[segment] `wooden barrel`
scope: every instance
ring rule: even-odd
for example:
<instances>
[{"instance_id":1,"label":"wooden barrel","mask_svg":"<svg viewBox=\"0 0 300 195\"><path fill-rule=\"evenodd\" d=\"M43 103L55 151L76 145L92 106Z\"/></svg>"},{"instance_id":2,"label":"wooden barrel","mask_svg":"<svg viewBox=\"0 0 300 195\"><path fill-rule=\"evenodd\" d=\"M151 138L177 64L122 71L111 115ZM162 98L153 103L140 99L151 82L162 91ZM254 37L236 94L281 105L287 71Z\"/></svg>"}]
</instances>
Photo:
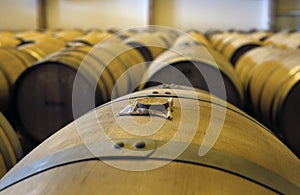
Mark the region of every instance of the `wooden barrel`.
<instances>
[{"instance_id":1,"label":"wooden barrel","mask_svg":"<svg viewBox=\"0 0 300 195\"><path fill-rule=\"evenodd\" d=\"M289 37L290 33L290 32L285 31L281 31L273 34L263 41L263 45L267 46L268 45L278 46L279 45Z\"/></svg>"},{"instance_id":2,"label":"wooden barrel","mask_svg":"<svg viewBox=\"0 0 300 195\"><path fill-rule=\"evenodd\" d=\"M144 66L129 71L127 70L137 64L144 62L143 57L135 50L119 41L117 42L113 41L106 44L105 42L92 49L90 46L83 46L65 49L56 53L50 55L42 61L40 61L25 71L19 78L15 87L13 98L14 111L17 122L21 130L32 138L37 142L41 142L49 136L77 117L78 117L97 106L106 102L113 98L130 93L132 86L136 86L141 78ZM73 104L78 106L79 111L73 116L72 106ZM91 97L96 100L94 104L88 104L84 102ZM72 95L80 98L76 102L72 101ZM73 93L75 77L77 91ZM27 110L31 110L30 114ZM125 53L118 53L121 51Z\"/></svg>"},{"instance_id":3,"label":"wooden barrel","mask_svg":"<svg viewBox=\"0 0 300 195\"><path fill-rule=\"evenodd\" d=\"M221 51L227 44L230 40L243 36L242 37L245 35L237 33L225 32L226 33L217 34L210 38L212 39L210 40L212 44L217 51Z\"/></svg>"},{"instance_id":4,"label":"wooden barrel","mask_svg":"<svg viewBox=\"0 0 300 195\"><path fill-rule=\"evenodd\" d=\"M48 55L54 52L64 48L66 47L66 42L62 39L61 39L46 35L47 36L41 36L33 38L34 40L34 42L29 42L31 43L24 44L18 47L18 49L25 52L29 54L37 60L41 60L47 56Z\"/></svg>"},{"instance_id":5,"label":"wooden barrel","mask_svg":"<svg viewBox=\"0 0 300 195\"><path fill-rule=\"evenodd\" d=\"M299 97L299 71L282 83L282 86L278 89L276 94L274 100L272 111L272 121L274 121L276 129L278 129L277 133L281 136L283 140L300 159L300 145L299 118L300 113L299 112L299 101L298 103Z\"/></svg>"},{"instance_id":6,"label":"wooden barrel","mask_svg":"<svg viewBox=\"0 0 300 195\"><path fill-rule=\"evenodd\" d=\"M1 48L0 51L1 57L0 62L1 70L3 71L7 78L10 85L13 85L20 74L28 67L34 62L34 59L30 56L23 52L12 48Z\"/></svg>"},{"instance_id":7,"label":"wooden barrel","mask_svg":"<svg viewBox=\"0 0 300 195\"><path fill-rule=\"evenodd\" d=\"M97 31L90 31L90 32L82 36L76 38L71 42L68 43L68 45L71 45L80 43L85 44L89 46L91 46L95 45L100 42L108 38L111 39L116 38L114 39L119 39L118 37L113 35L113 34L107 32Z\"/></svg>"},{"instance_id":8,"label":"wooden barrel","mask_svg":"<svg viewBox=\"0 0 300 195\"><path fill-rule=\"evenodd\" d=\"M256 91L261 89L257 86L260 86L264 81L266 75L258 76L261 74L270 74L269 70L259 71L261 69L260 66L265 62L272 61L278 59L283 56L284 56L290 52L284 52L278 48L270 47L258 47L245 53L237 62L235 69L237 74L240 78L242 82L244 90L244 96L246 103L246 109L248 113L257 117L261 119L261 115L258 111L258 101L255 100L258 98ZM254 86L254 79L256 84Z\"/></svg>"},{"instance_id":9,"label":"wooden barrel","mask_svg":"<svg viewBox=\"0 0 300 195\"><path fill-rule=\"evenodd\" d=\"M240 78L243 84L245 89L247 88L249 80L252 70L263 62L271 59L275 57L274 55L276 55L282 51L280 50L275 48L269 47L258 47L245 53L244 55L240 57L236 64L235 69L235 70L237 74Z\"/></svg>"},{"instance_id":10,"label":"wooden barrel","mask_svg":"<svg viewBox=\"0 0 300 195\"><path fill-rule=\"evenodd\" d=\"M168 89L149 89L126 96L100 107L65 127L41 144L14 167L9 172L0 182L0 192L7 194L34 193L39 194L48 193L52 194L81 193L89 194L110 193L118 194L122 193L145 194L161 193L167 194L297 194L300 189L300 163L297 157L269 131L256 121L237 108L230 105L224 107L226 103L203 92L166 88ZM141 105L136 109L142 109L146 105L164 105L164 102L173 102L166 108L172 110L172 120L162 117L164 115L120 115L123 109L133 104ZM224 125L220 126L220 134L212 148L203 156L199 156L199 150L203 143L210 131L219 132L217 125L224 114ZM210 120L214 125L212 129L208 129ZM179 148L185 148L182 152L177 154ZM153 108L152 113L159 112Z\"/></svg>"},{"instance_id":11,"label":"wooden barrel","mask_svg":"<svg viewBox=\"0 0 300 195\"><path fill-rule=\"evenodd\" d=\"M212 49L206 48L201 44L188 36L184 35L185 40L179 37L172 48L161 55L152 62L145 75L143 80L145 83L144 88L154 86L163 83L167 83L169 84L174 83L180 85L192 86L196 88L203 89L209 91L217 96L227 100L237 106L242 107L243 105L242 86L239 79L235 74L231 64L222 56ZM226 95L222 89L222 82L224 84Z\"/></svg>"},{"instance_id":12,"label":"wooden barrel","mask_svg":"<svg viewBox=\"0 0 300 195\"><path fill-rule=\"evenodd\" d=\"M271 118L273 123L275 127L278 131L279 135L282 135L283 139L288 146L300 157L300 143L299 118L300 114L299 109L299 85L300 81L299 77L300 67L299 58L300 52L296 51L290 56L284 58L277 62L281 63L280 69L276 69L270 78L270 82L281 80L280 87L271 89L275 91L272 101L272 108L268 114L272 114ZM262 113L267 113L264 109ZM265 109L265 106L261 107ZM265 91L267 86L266 86L264 90ZM263 94L265 98L265 94Z\"/></svg>"},{"instance_id":13,"label":"wooden barrel","mask_svg":"<svg viewBox=\"0 0 300 195\"><path fill-rule=\"evenodd\" d=\"M218 29L210 29L206 31L205 32L204 34L207 39L211 42L211 41L213 37L214 36L218 34L221 34L225 32Z\"/></svg>"},{"instance_id":14,"label":"wooden barrel","mask_svg":"<svg viewBox=\"0 0 300 195\"><path fill-rule=\"evenodd\" d=\"M227 44L223 49L223 53L229 60L232 64L234 66L235 66L240 57L248 51L249 51L260 46L261 45L260 42L252 38L248 37L241 37L243 38L238 38L234 39Z\"/></svg>"},{"instance_id":15,"label":"wooden barrel","mask_svg":"<svg viewBox=\"0 0 300 195\"><path fill-rule=\"evenodd\" d=\"M259 31L255 32L251 32L249 35L250 37L262 42L272 35L272 32L266 31Z\"/></svg>"},{"instance_id":16,"label":"wooden barrel","mask_svg":"<svg viewBox=\"0 0 300 195\"><path fill-rule=\"evenodd\" d=\"M160 37L164 42L167 47L167 48L171 48L178 37L179 35L179 33L173 30L169 30L166 29L162 30L157 30L151 33L154 34L156 36Z\"/></svg>"},{"instance_id":17,"label":"wooden barrel","mask_svg":"<svg viewBox=\"0 0 300 195\"><path fill-rule=\"evenodd\" d=\"M114 99L115 98L132 92L139 84L141 80L143 71L145 71L146 66L143 64L136 69L135 70L134 66L144 62L143 56L136 50L129 46L118 41L108 41L103 43L96 46L90 53L95 56L98 56L104 63L108 65L107 67L110 71L114 81L114 85L109 90L110 94L110 98Z\"/></svg>"},{"instance_id":18,"label":"wooden barrel","mask_svg":"<svg viewBox=\"0 0 300 195\"><path fill-rule=\"evenodd\" d=\"M234 33L236 34L230 34L223 37L220 41L215 47L215 49L223 54L224 54L224 50L226 49L229 44L235 40L239 39L240 38L245 36L242 34L238 34Z\"/></svg>"},{"instance_id":19,"label":"wooden barrel","mask_svg":"<svg viewBox=\"0 0 300 195\"><path fill-rule=\"evenodd\" d=\"M286 40L283 41L277 46L284 49L300 49L300 32L293 32L295 33L291 33L286 39Z\"/></svg>"},{"instance_id":20,"label":"wooden barrel","mask_svg":"<svg viewBox=\"0 0 300 195\"><path fill-rule=\"evenodd\" d=\"M258 116L260 116L267 125L273 127L274 131L278 133L297 155L300 156L300 144L299 146L300 138L299 126L300 124L298 118L300 116L298 100L300 88L298 87L300 66L300 51L290 51L289 54L275 60L269 61L262 64L255 71L252 75L256 75L252 79L250 91L251 93L252 101L257 107Z\"/></svg>"},{"instance_id":21,"label":"wooden barrel","mask_svg":"<svg viewBox=\"0 0 300 195\"><path fill-rule=\"evenodd\" d=\"M38 36L44 35L44 33L40 31L34 30L25 30L27 31L22 31L15 34L15 37L23 42L27 42L31 41L36 37L40 37Z\"/></svg>"},{"instance_id":22,"label":"wooden barrel","mask_svg":"<svg viewBox=\"0 0 300 195\"><path fill-rule=\"evenodd\" d=\"M110 33L116 34L120 39L124 40L133 36L134 36L140 32L134 29L125 30L115 29L108 29L107 31Z\"/></svg>"},{"instance_id":23,"label":"wooden barrel","mask_svg":"<svg viewBox=\"0 0 300 195\"><path fill-rule=\"evenodd\" d=\"M9 105L10 103L10 98L12 90L16 81L20 74L30 66L30 65L36 60L26 53L25 53L14 48L8 47L1 47L0 50L0 65L1 75L0 75L2 83L0 86L1 95L3 98L1 102L1 111L7 114Z\"/></svg>"},{"instance_id":24,"label":"wooden barrel","mask_svg":"<svg viewBox=\"0 0 300 195\"><path fill-rule=\"evenodd\" d=\"M91 31L87 32L89 33L85 33L85 34L74 39L73 42L78 42L89 45L90 46L92 46L96 44L100 41L101 41L101 37L99 35L103 33L101 30L95 30Z\"/></svg>"},{"instance_id":25,"label":"wooden barrel","mask_svg":"<svg viewBox=\"0 0 300 195\"><path fill-rule=\"evenodd\" d=\"M0 36L14 36L15 32L10 30L1 30L0 32Z\"/></svg>"},{"instance_id":26,"label":"wooden barrel","mask_svg":"<svg viewBox=\"0 0 300 195\"><path fill-rule=\"evenodd\" d=\"M11 35L1 35L0 33L0 47L15 47L19 45L20 43L21 45L21 41L13 36Z\"/></svg>"},{"instance_id":27,"label":"wooden barrel","mask_svg":"<svg viewBox=\"0 0 300 195\"><path fill-rule=\"evenodd\" d=\"M1 85L0 91L1 89L0 98L0 109L2 112L6 112L8 111L9 103L10 94L9 85L7 80L5 76L1 70L0 72L0 87Z\"/></svg>"},{"instance_id":28,"label":"wooden barrel","mask_svg":"<svg viewBox=\"0 0 300 195\"><path fill-rule=\"evenodd\" d=\"M215 34L210 37L210 41L214 48L216 49L217 45L221 42L224 36L224 33L217 33Z\"/></svg>"},{"instance_id":29,"label":"wooden barrel","mask_svg":"<svg viewBox=\"0 0 300 195\"><path fill-rule=\"evenodd\" d=\"M186 32L197 41L201 43L207 47L211 47L212 49L212 45L211 44L207 39L204 34L203 35L200 31L193 29L190 30Z\"/></svg>"},{"instance_id":30,"label":"wooden barrel","mask_svg":"<svg viewBox=\"0 0 300 195\"><path fill-rule=\"evenodd\" d=\"M10 169L16 164L18 160L20 160L23 156L22 148L15 132L9 123L6 119L2 114L0 111L0 178Z\"/></svg>"},{"instance_id":31,"label":"wooden barrel","mask_svg":"<svg viewBox=\"0 0 300 195\"><path fill-rule=\"evenodd\" d=\"M16 84L13 96L14 116L16 125L19 126L23 134L28 135L37 142L43 140L50 135L69 122L73 121L72 106L70 101L72 98L72 88L79 64L82 63L75 57L66 58L68 57L60 59L54 58L48 61L42 61L26 70L19 78ZM82 87L82 96L85 97L85 94L92 92L89 86L89 81L85 79L85 77L78 73L78 78L80 78ZM83 112L89 110L86 108L82 108Z\"/></svg>"},{"instance_id":32,"label":"wooden barrel","mask_svg":"<svg viewBox=\"0 0 300 195\"><path fill-rule=\"evenodd\" d=\"M278 55L273 55L273 57L263 62L258 66L253 69L250 76L248 85L247 90L251 99L255 110L263 115L269 120L269 113L272 102L273 95L273 91L277 89L285 78L289 74L290 70L293 66L297 65L297 55L299 55L299 52L293 52L292 54L290 50L289 52L279 52ZM283 62L289 59L294 59L294 61L289 60L289 63L284 64ZM262 94L266 100L261 99ZM266 111L261 111L263 106ZM263 95L262 93L267 93Z\"/></svg>"},{"instance_id":33,"label":"wooden barrel","mask_svg":"<svg viewBox=\"0 0 300 195\"><path fill-rule=\"evenodd\" d=\"M83 35L84 33L83 31L79 29L70 30L64 29L66 30L61 30L55 33L54 32L54 37L60 38L64 40L65 40L65 42L73 41L75 39Z\"/></svg>"},{"instance_id":34,"label":"wooden barrel","mask_svg":"<svg viewBox=\"0 0 300 195\"><path fill-rule=\"evenodd\" d=\"M163 36L160 36L160 35L156 33L143 32L135 35L129 38L124 40L124 43L133 47L139 51L146 61L151 61L166 50L170 45L169 41Z\"/></svg>"}]
</instances>

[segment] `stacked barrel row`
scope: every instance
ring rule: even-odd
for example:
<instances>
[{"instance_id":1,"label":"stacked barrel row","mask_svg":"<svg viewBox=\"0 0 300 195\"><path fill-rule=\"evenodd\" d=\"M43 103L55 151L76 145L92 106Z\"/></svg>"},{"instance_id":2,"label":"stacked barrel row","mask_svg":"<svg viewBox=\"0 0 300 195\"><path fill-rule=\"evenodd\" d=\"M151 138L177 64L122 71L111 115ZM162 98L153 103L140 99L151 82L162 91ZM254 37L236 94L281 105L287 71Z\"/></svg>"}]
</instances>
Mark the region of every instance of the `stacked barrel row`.
<instances>
[{"instance_id":1,"label":"stacked barrel row","mask_svg":"<svg viewBox=\"0 0 300 195\"><path fill-rule=\"evenodd\" d=\"M32 30L28 31L20 31L16 32L10 31L1 31L0 36L0 111L1 109L0 118L0 176L4 175L6 171L10 169L15 163L23 157L24 142L21 146L20 140L23 141L22 137L13 129L10 123L14 120L10 116L12 109L10 105L11 103L12 95L16 81L22 73L36 61L42 58L52 52L60 49L66 46L67 40L63 39L65 31L37 31ZM77 31L70 31L66 34L78 33L75 36L82 35L82 32L75 30ZM6 120L10 118L10 122Z\"/></svg>"},{"instance_id":2,"label":"stacked barrel row","mask_svg":"<svg viewBox=\"0 0 300 195\"><path fill-rule=\"evenodd\" d=\"M275 33L267 39L264 43L264 45L272 45L278 48L285 49L300 49L300 32L288 31L281 31L276 33Z\"/></svg>"},{"instance_id":3,"label":"stacked barrel row","mask_svg":"<svg viewBox=\"0 0 300 195\"><path fill-rule=\"evenodd\" d=\"M300 190L299 159L265 127L238 108L213 95L215 95L227 100L238 106L243 106L242 85L229 60L223 55L215 50L201 33L190 30L189 35L181 34L176 40L164 33L145 32L136 34L124 40L119 40L120 36L111 37L110 41L104 41L92 49L86 45L78 45L53 53L24 72L18 81L22 87L18 91L24 93L33 87L33 83L43 83L42 97L39 106L64 107L68 102L63 102L54 93L62 97L70 95L68 87L73 84L73 95L72 100L75 106L84 105L86 93L94 88L99 93L87 99L102 102L105 92L112 99L138 87L143 90L118 98L97 108L72 122L50 137L29 154L0 181L0 191L7 194L34 193L42 194L46 192L52 194L63 193L86 193L91 194L108 193L139 193L152 194L157 193L174 194L240 194L246 191L251 194L297 194ZM239 50L242 46L235 48L230 56L237 56L237 64L248 52L241 50L239 55L235 55L235 50ZM46 83L44 72L56 79ZM247 50L253 51L260 47L250 45ZM138 81L144 69L145 73L139 85ZM166 84L157 86L162 83L176 83L184 86ZM47 89L54 85L53 91L47 94ZM35 74L34 67L43 69ZM83 60L81 52L86 54ZM111 72L106 75L99 72ZM40 81L38 75L43 75ZM101 80L95 80L98 75ZM79 68L77 64L82 60ZM63 80L70 77L69 81Z\"/></svg>"},{"instance_id":4,"label":"stacked barrel row","mask_svg":"<svg viewBox=\"0 0 300 195\"><path fill-rule=\"evenodd\" d=\"M12 102L12 118L14 126L32 143L39 143L68 123L95 107L115 98L132 92L132 91L164 83L172 83L195 87L209 91L239 107L243 107L242 86L229 61L223 56L214 50L206 38L199 31L189 31L189 37L184 33L177 39L179 33L147 30L141 32L131 31L120 32L115 34L100 32L94 30L83 36L79 37L81 31L73 31L56 33L55 40L52 36L30 37L34 42L17 48L28 53L38 61L22 73L15 85ZM170 66L159 66L160 63L168 64ZM171 51L180 51L179 55ZM175 68L178 72L171 72ZM98 41L102 43L95 46ZM223 87L224 91L219 91Z\"/></svg>"},{"instance_id":5,"label":"stacked barrel row","mask_svg":"<svg viewBox=\"0 0 300 195\"><path fill-rule=\"evenodd\" d=\"M39 57L39 60L23 72L16 83L14 88L12 109L13 113L14 124L31 143L39 143L59 129L83 114L96 107L117 97L130 93L138 88L149 61L157 56L170 46L177 35L164 32L148 32L138 33L134 31L121 32L113 34L109 32L99 32L94 30L80 37L69 39L60 50L48 52L46 56L40 55L39 49L45 50L51 48L51 45L40 46L35 44L30 48L21 48ZM59 42L51 41L55 45L59 45ZM66 38L73 34L65 33ZM152 43L153 45L147 46Z\"/></svg>"},{"instance_id":6,"label":"stacked barrel row","mask_svg":"<svg viewBox=\"0 0 300 195\"><path fill-rule=\"evenodd\" d=\"M40 61L44 59L50 54L56 55L55 52L61 50L69 50L64 48L80 45L80 44L93 45L104 39L112 33L95 29L87 31L78 30L33 31L23 31L19 32L5 31L0 32L0 109L5 116L1 116L1 129L0 136L1 140L0 149L0 163L1 171L0 175L2 175L16 163L22 156L22 147L26 154L37 144L30 139L29 139L20 123L18 116L15 111L15 100L22 99L25 105L29 105L28 110L22 116L35 116L42 116L46 113L34 113L34 109L26 97L28 96L19 96L19 94L14 92L17 85L15 85L17 80L23 72ZM38 101L38 97L42 94L36 91L40 88L31 87L27 92L35 95L31 96L33 101ZM133 32L129 32L121 36L126 37ZM9 125L12 123L16 131ZM44 104L49 104L54 103L50 101ZM49 121L44 125L52 124ZM37 130L34 134L40 135ZM57 118L53 118L54 124L56 119ZM10 122L6 121L7 117ZM73 59L77 59L76 55ZM38 117L36 121L40 121Z\"/></svg>"},{"instance_id":7,"label":"stacked barrel row","mask_svg":"<svg viewBox=\"0 0 300 195\"><path fill-rule=\"evenodd\" d=\"M0 114L0 176L4 175L6 171L10 169L15 163L23 157L22 147L20 141L20 136L16 134L16 133L6 118L9 118L9 114L11 110L10 104L11 102L11 98L15 83L19 76L25 70L33 63L38 60L37 55L31 55L34 54L27 49L33 45L42 44L42 42L46 36L50 37L50 32L28 31L19 32L5 31L1 31L0 35L0 106L1 113ZM58 49L60 45L56 45L53 49ZM54 38L49 41L54 42ZM48 50L48 52L52 52L54 50Z\"/></svg>"},{"instance_id":8,"label":"stacked barrel row","mask_svg":"<svg viewBox=\"0 0 300 195\"><path fill-rule=\"evenodd\" d=\"M172 48L166 51L156 58L150 65L144 77L145 84L143 88L150 87L164 83L173 83L175 84L193 87L205 90L239 107L243 108L243 91L241 82L235 73L231 63L221 54L214 49L205 37L204 35L197 31L191 29L187 34L183 34L177 38Z\"/></svg>"},{"instance_id":9,"label":"stacked barrel row","mask_svg":"<svg viewBox=\"0 0 300 195\"><path fill-rule=\"evenodd\" d=\"M241 108L245 108L245 99L249 102L245 84L244 76L240 76L233 70L244 65L238 66L238 62L248 52L267 44L267 40L275 34L268 32L239 33L233 32L221 32L213 33L206 37L201 33L195 30L188 31L188 33L172 33L172 31L161 31L149 30L137 31L133 30L115 33L97 30L86 32L78 30L71 31L39 32L35 36L33 32L27 34L23 33L24 40L15 50L20 51L32 59L24 69L18 73L13 82L13 92L11 112L11 120L15 128L22 133L22 137L29 140L34 146L73 120L97 106L133 91L155 86L164 83L173 83L203 89ZM257 114L257 118L261 119L261 115Z\"/></svg>"},{"instance_id":10,"label":"stacked barrel row","mask_svg":"<svg viewBox=\"0 0 300 195\"><path fill-rule=\"evenodd\" d=\"M76 31L62 32L64 31L52 32L48 31L42 32L37 31L11 32L0 32L0 67L1 71L0 75L1 87L1 102L0 107L1 111L7 115L11 98L11 94L15 83L20 74L26 69L34 63L34 62L43 58L47 55L53 52L65 47L67 42L72 38L70 35L73 33L73 38L76 36L82 35L83 32L75 30ZM64 34L68 34L68 39Z\"/></svg>"},{"instance_id":11,"label":"stacked barrel row","mask_svg":"<svg viewBox=\"0 0 300 195\"><path fill-rule=\"evenodd\" d=\"M299 129L300 125L299 119L300 115L299 96L300 92L299 85L300 55L300 51L299 32L280 32L276 33L265 33L264 39L256 40L251 34L227 33L221 33L211 36L211 43L230 60L234 66L237 74L240 78L243 84L247 108L247 111L254 116L274 132L300 157L300 133Z\"/></svg>"}]
</instances>

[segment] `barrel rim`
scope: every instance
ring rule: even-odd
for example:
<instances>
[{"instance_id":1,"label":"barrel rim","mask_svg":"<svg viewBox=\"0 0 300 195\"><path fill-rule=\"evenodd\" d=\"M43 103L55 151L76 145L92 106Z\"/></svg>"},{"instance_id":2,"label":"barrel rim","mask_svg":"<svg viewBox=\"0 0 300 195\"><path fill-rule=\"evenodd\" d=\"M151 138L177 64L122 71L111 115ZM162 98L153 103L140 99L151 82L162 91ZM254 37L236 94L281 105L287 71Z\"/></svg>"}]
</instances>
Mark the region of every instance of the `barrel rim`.
<instances>
[{"instance_id":1,"label":"barrel rim","mask_svg":"<svg viewBox=\"0 0 300 195\"><path fill-rule=\"evenodd\" d=\"M140 139L132 139L119 139L89 143L88 147L84 144L79 145L56 152L40 159L16 171L5 176L0 184L0 191L7 189L18 183L35 175L62 166L94 160L119 160L123 159L130 160L171 160L163 152L155 150L153 151L150 150L150 154L145 156L145 153L139 155L130 153L124 153L122 149L114 147L114 143L118 143L120 140L123 141L136 143L136 141L140 141ZM190 144L184 152L172 161L176 162L187 163L203 166L232 174L264 187L274 192L281 194L291 192L296 192L300 190L300 188L293 183L279 175L249 160L212 147L210 152L204 156L200 157L198 155L199 144ZM143 139L144 142L151 143L151 145L161 145L165 144L165 141ZM91 153L88 148L90 147L97 148L102 148L96 155ZM176 149L176 146L186 144L178 141L172 143ZM243 169L240 164L247 165L249 169Z\"/></svg>"}]
</instances>

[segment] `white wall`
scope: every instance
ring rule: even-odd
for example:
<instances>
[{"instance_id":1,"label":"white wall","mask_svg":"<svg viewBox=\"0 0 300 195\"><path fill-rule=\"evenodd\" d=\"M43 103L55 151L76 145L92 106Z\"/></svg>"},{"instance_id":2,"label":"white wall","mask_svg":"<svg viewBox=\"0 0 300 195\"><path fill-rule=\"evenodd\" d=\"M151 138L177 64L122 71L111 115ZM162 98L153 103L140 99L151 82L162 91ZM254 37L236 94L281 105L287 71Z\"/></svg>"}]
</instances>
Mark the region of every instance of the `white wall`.
<instances>
[{"instance_id":1,"label":"white wall","mask_svg":"<svg viewBox=\"0 0 300 195\"><path fill-rule=\"evenodd\" d=\"M154 24L170 26L186 30L192 28L196 28L200 30L205 31L212 28L216 28L225 30L230 28L245 29L245 30L253 28L263 29L267 29L269 24L269 0L156 0L154 7L155 13Z\"/></svg>"},{"instance_id":2,"label":"white wall","mask_svg":"<svg viewBox=\"0 0 300 195\"><path fill-rule=\"evenodd\" d=\"M145 25L148 23L148 0L48 0L47 3L47 23L49 28L98 28L105 29L115 27L119 28L136 26Z\"/></svg>"},{"instance_id":3,"label":"white wall","mask_svg":"<svg viewBox=\"0 0 300 195\"><path fill-rule=\"evenodd\" d=\"M0 15L1 13L0 22L0 30L11 29L11 30L28 29L32 29L36 28L37 8L37 0L0 0Z\"/></svg>"},{"instance_id":4,"label":"white wall","mask_svg":"<svg viewBox=\"0 0 300 195\"><path fill-rule=\"evenodd\" d=\"M269 13L268 6L270 0L155 0L154 9L154 24L163 25L179 28L185 30L192 28L196 28L204 31L211 28L217 28L226 30L230 28L245 29L255 28L264 29L268 28L268 18ZM148 24L148 16L149 12L148 8L149 0L46 0L47 6L47 23L49 28L100 28L105 29L113 27L120 28L126 27L139 26ZM37 6L37 0L0 0L0 29L11 28L9 29L36 28Z\"/></svg>"}]
</instances>

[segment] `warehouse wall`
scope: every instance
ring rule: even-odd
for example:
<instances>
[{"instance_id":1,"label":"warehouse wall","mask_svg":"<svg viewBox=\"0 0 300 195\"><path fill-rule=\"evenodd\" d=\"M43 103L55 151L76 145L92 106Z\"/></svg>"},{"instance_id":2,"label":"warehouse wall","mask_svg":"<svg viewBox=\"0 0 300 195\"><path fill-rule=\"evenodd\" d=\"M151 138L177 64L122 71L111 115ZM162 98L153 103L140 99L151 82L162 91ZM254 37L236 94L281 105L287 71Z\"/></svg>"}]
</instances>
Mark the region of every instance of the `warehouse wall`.
<instances>
[{"instance_id":1,"label":"warehouse wall","mask_svg":"<svg viewBox=\"0 0 300 195\"><path fill-rule=\"evenodd\" d=\"M188 29L192 27L206 31L212 27L226 30L227 28L247 29L256 28L263 29L267 29L269 25L269 0L195 0L156 0L154 5L155 15L153 20L154 24L172 26L183 29Z\"/></svg>"},{"instance_id":2,"label":"warehouse wall","mask_svg":"<svg viewBox=\"0 0 300 195\"><path fill-rule=\"evenodd\" d=\"M31 29L36 27L37 9L37 1L35 0L0 0L0 11L1 15L0 20L0 29L13 29L11 30L20 29Z\"/></svg>"},{"instance_id":3,"label":"warehouse wall","mask_svg":"<svg viewBox=\"0 0 300 195\"><path fill-rule=\"evenodd\" d=\"M153 24L169 26L184 29L197 28L204 31L212 27L222 29L234 28L243 29L257 28L262 29L268 28L269 16L269 0L176 0L154 0L154 11ZM47 10L46 8L47 24L49 28L92 28L96 27L100 28L123 27L128 27L144 25L148 24L149 16L149 12L148 8L150 0L46 0ZM0 12L2 17L0 19L0 29L11 28L15 29L26 28L36 28L37 6L37 0L0 0Z\"/></svg>"},{"instance_id":4,"label":"warehouse wall","mask_svg":"<svg viewBox=\"0 0 300 195\"><path fill-rule=\"evenodd\" d=\"M145 25L148 23L148 0L47 0L47 16L48 20L47 22L49 28L72 28L76 27L85 28L94 28L96 27L104 29L114 27L127 27Z\"/></svg>"}]
</instances>

